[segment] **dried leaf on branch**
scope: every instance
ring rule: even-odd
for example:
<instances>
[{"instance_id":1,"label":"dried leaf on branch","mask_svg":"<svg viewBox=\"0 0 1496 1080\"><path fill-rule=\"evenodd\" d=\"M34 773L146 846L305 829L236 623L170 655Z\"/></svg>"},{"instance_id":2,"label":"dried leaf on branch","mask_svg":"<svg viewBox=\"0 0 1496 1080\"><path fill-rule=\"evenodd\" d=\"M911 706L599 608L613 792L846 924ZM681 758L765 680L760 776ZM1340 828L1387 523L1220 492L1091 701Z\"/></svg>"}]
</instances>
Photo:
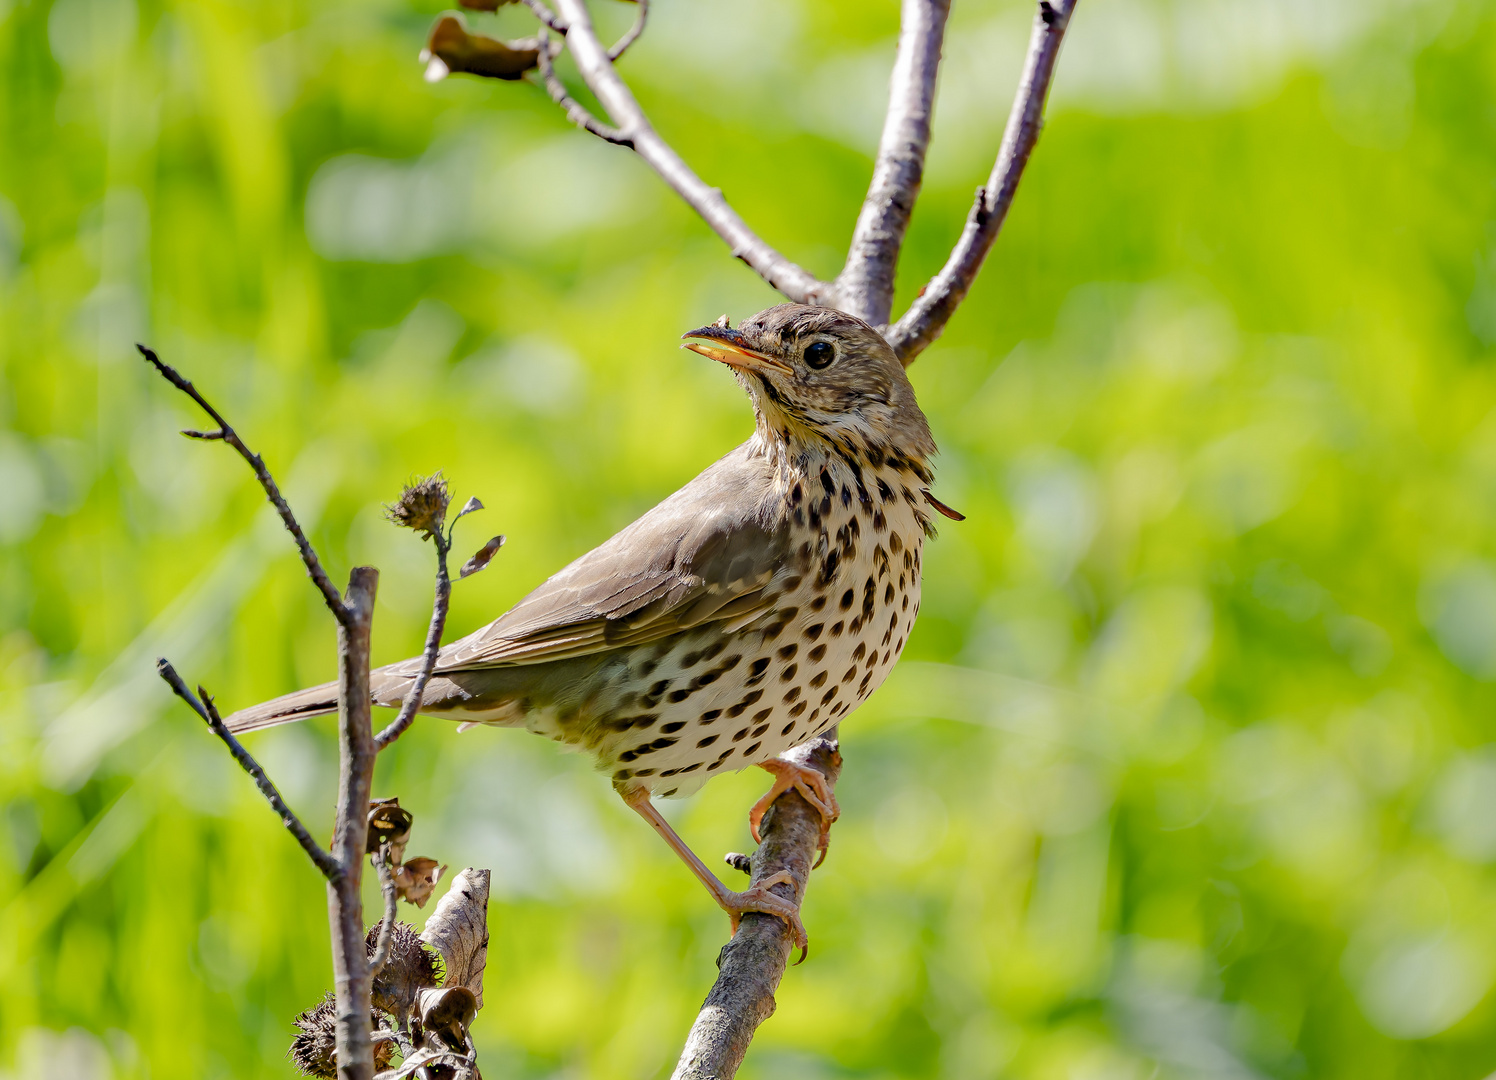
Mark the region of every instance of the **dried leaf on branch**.
<instances>
[{"instance_id":1,"label":"dried leaf on branch","mask_svg":"<svg viewBox=\"0 0 1496 1080\"><path fill-rule=\"evenodd\" d=\"M427 64L426 79L435 83L450 73L465 73L511 81L520 79L526 72L536 67L540 43L534 38L505 42L480 33L470 33L461 14L442 15L431 29L426 47L421 54L421 61Z\"/></svg>"}]
</instances>

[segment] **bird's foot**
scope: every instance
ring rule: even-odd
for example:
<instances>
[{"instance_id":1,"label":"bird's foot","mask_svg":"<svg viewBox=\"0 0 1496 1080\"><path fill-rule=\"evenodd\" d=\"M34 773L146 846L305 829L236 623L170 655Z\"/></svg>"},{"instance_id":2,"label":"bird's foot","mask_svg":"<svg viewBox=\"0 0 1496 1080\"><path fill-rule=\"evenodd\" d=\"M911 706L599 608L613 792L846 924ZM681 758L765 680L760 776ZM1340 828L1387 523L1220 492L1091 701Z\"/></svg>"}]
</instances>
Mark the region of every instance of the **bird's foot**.
<instances>
[{"instance_id":1,"label":"bird's foot","mask_svg":"<svg viewBox=\"0 0 1496 1080\"><path fill-rule=\"evenodd\" d=\"M730 915L732 932L736 935L743 913L759 912L780 918L787 924L801 953L800 962L804 960L808 950L808 935L801 921L798 904L771 891L771 887L780 884L796 885L795 878L787 871L781 871L741 892L724 889L717 897L718 903Z\"/></svg>"},{"instance_id":2,"label":"bird's foot","mask_svg":"<svg viewBox=\"0 0 1496 1080\"><path fill-rule=\"evenodd\" d=\"M840 815L839 807L825 780L824 774L815 768L782 758L773 758L758 764L776 778L771 788L749 811L750 831L755 842L761 842L760 824L768 809L781 794L793 788L820 814L821 821L816 868L824 861L828 849L830 828Z\"/></svg>"}]
</instances>

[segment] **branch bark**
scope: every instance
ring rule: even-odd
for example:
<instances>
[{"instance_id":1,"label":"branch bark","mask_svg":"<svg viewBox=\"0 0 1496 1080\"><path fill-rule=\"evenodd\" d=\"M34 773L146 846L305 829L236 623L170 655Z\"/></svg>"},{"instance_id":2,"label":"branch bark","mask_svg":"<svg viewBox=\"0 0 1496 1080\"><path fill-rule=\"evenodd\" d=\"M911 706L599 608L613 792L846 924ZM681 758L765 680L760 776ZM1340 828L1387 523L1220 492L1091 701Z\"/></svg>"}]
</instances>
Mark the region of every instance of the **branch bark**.
<instances>
[{"instance_id":1,"label":"branch bark","mask_svg":"<svg viewBox=\"0 0 1496 1080\"><path fill-rule=\"evenodd\" d=\"M368 962L371 982L380 975L388 961L391 953L395 925L398 914L398 891L390 865L391 859L390 844L384 843L375 857L375 865L380 884L384 907L375 949Z\"/></svg>"},{"instance_id":2,"label":"branch bark","mask_svg":"<svg viewBox=\"0 0 1496 1080\"><path fill-rule=\"evenodd\" d=\"M361 889L363 860L368 842L368 812L376 751L371 724L370 667L371 626L379 572L371 567L356 567L351 573L346 604L349 617L339 628L339 784L331 854L344 870L340 877L327 883L337 1017L336 1044L338 1075L342 1080L370 1080L375 1072L369 1017L371 977L365 941Z\"/></svg>"},{"instance_id":3,"label":"branch bark","mask_svg":"<svg viewBox=\"0 0 1496 1080\"><path fill-rule=\"evenodd\" d=\"M732 253L788 298L799 303L818 303L831 289L760 238L725 200L720 189L709 187L652 127L633 94L617 72L597 36L583 0L557 0L561 18L566 28L566 43L587 86L605 108L620 135L697 214L728 244Z\"/></svg>"},{"instance_id":4,"label":"branch bark","mask_svg":"<svg viewBox=\"0 0 1496 1080\"><path fill-rule=\"evenodd\" d=\"M732 1080L759 1025L775 1011L774 993L782 979L793 944L793 934L783 919L759 913L744 914L737 932L718 955L719 976L708 994L687 1039L672 1080ZM792 788L779 797L764 818L761 828L762 843L748 860L754 884L785 870L794 878L794 886L778 885L773 890L801 904L816 857L821 825L820 813ZM828 790L833 790L842 765L836 727L821 736L788 752L785 757L813 766L824 774Z\"/></svg>"},{"instance_id":5,"label":"branch bark","mask_svg":"<svg viewBox=\"0 0 1496 1080\"><path fill-rule=\"evenodd\" d=\"M1042 130L1044 104L1054 74L1055 62L1077 0L1041 0L1035 17L1024 69L993 170L985 187L979 188L962 234L941 271L925 287L912 305L885 336L906 366L943 332L946 323L965 297L1003 225L1030 156Z\"/></svg>"},{"instance_id":6,"label":"branch bark","mask_svg":"<svg viewBox=\"0 0 1496 1080\"><path fill-rule=\"evenodd\" d=\"M896 266L921 183L929 141L937 79L950 0L903 0L900 35L891 80L890 99L872 178L853 235L845 267L835 282L834 305L876 326L888 323L892 304Z\"/></svg>"}]
</instances>

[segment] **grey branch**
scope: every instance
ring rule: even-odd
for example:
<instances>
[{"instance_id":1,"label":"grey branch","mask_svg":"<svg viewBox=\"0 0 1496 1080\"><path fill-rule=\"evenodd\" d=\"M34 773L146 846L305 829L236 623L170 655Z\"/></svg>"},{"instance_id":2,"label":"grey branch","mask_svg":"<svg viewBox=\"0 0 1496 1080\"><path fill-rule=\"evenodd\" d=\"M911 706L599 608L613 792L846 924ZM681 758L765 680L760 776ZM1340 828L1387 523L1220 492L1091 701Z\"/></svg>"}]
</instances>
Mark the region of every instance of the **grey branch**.
<instances>
[{"instance_id":1,"label":"grey branch","mask_svg":"<svg viewBox=\"0 0 1496 1080\"><path fill-rule=\"evenodd\" d=\"M903 0L899 41L891 81L889 105L879 146L872 179L855 227L845 267L835 283L835 305L878 327L888 322L893 298L895 272L906 231L921 185L929 141L937 78L950 0Z\"/></svg>"},{"instance_id":2,"label":"grey branch","mask_svg":"<svg viewBox=\"0 0 1496 1080\"><path fill-rule=\"evenodd\" d=\"M626 33L609 49L607 54L610 62L616 62L642 34L647 22L649 10L649 0L635 0L638 8L638 13L634 22Z\"/></svg>"},{"instance_id":3,"label":"grey branch","mask_svg":"<svg viewBox=\"0 0 1496 1080\"><path fill-rule=\"evenodd\" d=\"M200 699L192 692L167 660L162 658L157 661L158 672L176 694L194 710L226 745L234 759L252 779L286 828L298 842L319 871L330 881L342 875L341 868L331 855L319 845L285 801L264 770L223 723L212 699L199 686Z\"/></svg>"},{"instance_id":4,"label":"grey branch","mask_svg":"<svg viewBox=\"0 0 1496 1080\"><path fill-rule=\"evenodd\" d=\"M633 141L617 129L598 120L592 113L570 96L564 85L554 71L549 36L543 29L540 35L540 48L537 54L537 66L544 85L553 102L563 109L568 119L581 128L610 143L632 149Z\"/></svg>"},{"instance_id":5,"label":"grey branch","mask_svg":"<svg viewBox=\"0 0 1496 1080\"><path fill-rule=\"evenodd\" d=\"M567 32L567 25L541 0L522 0L543 25L563 35Z\"/></svg>"},{"instance_id":6,"label":"grey branch","mask_svg":"<svg viewBox=\"0 0 1496 1080\"><path fill-rule=\"evenodd\" d=\"M375 752L381 751L398 739L411 724L422 701L425 688L435 668L450 604L451 586L448 568L448 556L450 549L450 532L443 534L439 528L432 537L437 549L437 564L435 591L432 614L423 650L422 664L395 720L374 738ZM546 50L542 42L542 56Z\"/></svg>"},{"instance_id":7,"label":"grey branch","mask_svg":"<svg viewBox=\"0 0 1496 1080\"><path fill-rule=\"evenodd\" d=\"M885 336L907 366L939 335L967 293L1003 225L1024 170L1041 132L1044 106L1062 41L1077 0L1041 0L1036 14L1024 69L994 167L985 187L979 189L962 233L942 270L926 285L920 296Z\"/></svg>"},{"instance_id":8,"label":"grey branch","mask_svg":"<svg viewBox=\"0 0 1496 1080\"><path fill-rule=\"evenodd\" d=\"M774 993L783 976L792 947L792 933L782 919L758 913L744 914L740 927L718 957L719 974L691 1030L672 1080L732 1080L759 1025L775 1011ZM786 870L794 877L793 899L802 902L816 856L821 824L818 812L793 788L780 796L762 822L762 843L749 859L754 883ZM785 754L824 773L828 789L833 788L840 772L841 760L834 727L828 733ZM789 897L786 885L774 889Z\"/></svg>"},{"instance_id":9,"label":"grey branch","mask_svg":"<svg viewBox=\"0 0 1496 1080\"><path fill-rule=\"evenodd\" d=\"M801 303L818 303L831 289L761 239L726 201L719 189L709 187L655 131L632 93L616 71L591 22L584 0L557 0L566 30L566 43L587 86L605 108L618 132L666 183L727 243L732 253L788 298Z\"/></svg>"},{"instance_id":10,"label":"grey branch","mask_svg":"<svg viewBox=\"0 0 1496 1080\"><path fill-rule=\"evenodd\" d=\"M165 379L196 402L219 427L213 432L183 431L185 435L194 438L225 441L237 451L251 467L270 501L277 511L296 544L308 573L322 595L329 609L341 625L347 625L350 614L337 590L332 584L312 547L262 459L245 445L231 426L195 388L171 366L162 362L154 351L137 343L137 348Z\"/></svg>"},{"instance_id":11,"label":"grey branch","mask_svg":"<svg viewBox=\"0 0 1496 1080\"><path fill-rule=\"evenodd\" d=\"M389 843L384 843L374 857L374 862L379 878L384 905L384 909L374 954L369 958L369 969L371 982L380 975L388 961L392 950L394 929L397 918L398 890L390 867L391 855Z\"/></svg>"},{"instance_id":12,"label":"grey branch","mask_svg":"<svg viewBox=\"0 0 1496 1080\"><path fill-rule=\"evenodd\" d=\"M371 727L370 652L372 619L379 572L371 567L356 567L351 573L346 603L349 619L339 624L339 784L331 854L344 872L328 884L336 1003L336 1048L340 1078L367 1080L373 1075L374 1065L369 1012L372 979L365 941L361 890L363 858L366 852L373 769L377 752Z\"/></svg>"}]
</instances>

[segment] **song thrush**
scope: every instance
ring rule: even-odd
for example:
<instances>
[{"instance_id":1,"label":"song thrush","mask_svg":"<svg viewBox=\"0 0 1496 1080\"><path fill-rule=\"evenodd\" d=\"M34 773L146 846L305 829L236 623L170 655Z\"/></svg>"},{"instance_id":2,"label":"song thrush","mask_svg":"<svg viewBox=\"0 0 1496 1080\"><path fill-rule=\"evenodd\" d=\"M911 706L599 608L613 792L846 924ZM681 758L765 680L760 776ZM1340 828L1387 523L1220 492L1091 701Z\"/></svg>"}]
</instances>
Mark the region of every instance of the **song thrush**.
<instances>
[{"instance_id":1,"label":"song thrush","mask_svg":"<svg viewBox=\"0 0 1496 1080\"><path fill-rule=\"evenodd\" d=\"M758 764L775 774L775 786L749 815L753 833L772 798L793 785L822 813L827 828L837 812L819 773L775 756L836 724L880 685L905 645L919 607L922 544L932 530L930 508L956 516L928 493L935 446L904 369L880 334L858 318L830 309L781 303L732 328L726 318L685 335L692 350L729 365L755 405L754 435L616 536L560 571L495 622L445 647L423 697L421 713L468 722L525 728L591 753L627 803L650 822L730 914L761 910L784 918L804 942L795 906L768 890L773 880L742 893L729 890L701 863L650 803L650 796L688 795L716 773ZM326 684L235 713L227 726L241 732L336 710L336 685ZM421 663L417 658L374 671L371 690L378 705L399 707Z\"/></svg>"}]
</instances>

